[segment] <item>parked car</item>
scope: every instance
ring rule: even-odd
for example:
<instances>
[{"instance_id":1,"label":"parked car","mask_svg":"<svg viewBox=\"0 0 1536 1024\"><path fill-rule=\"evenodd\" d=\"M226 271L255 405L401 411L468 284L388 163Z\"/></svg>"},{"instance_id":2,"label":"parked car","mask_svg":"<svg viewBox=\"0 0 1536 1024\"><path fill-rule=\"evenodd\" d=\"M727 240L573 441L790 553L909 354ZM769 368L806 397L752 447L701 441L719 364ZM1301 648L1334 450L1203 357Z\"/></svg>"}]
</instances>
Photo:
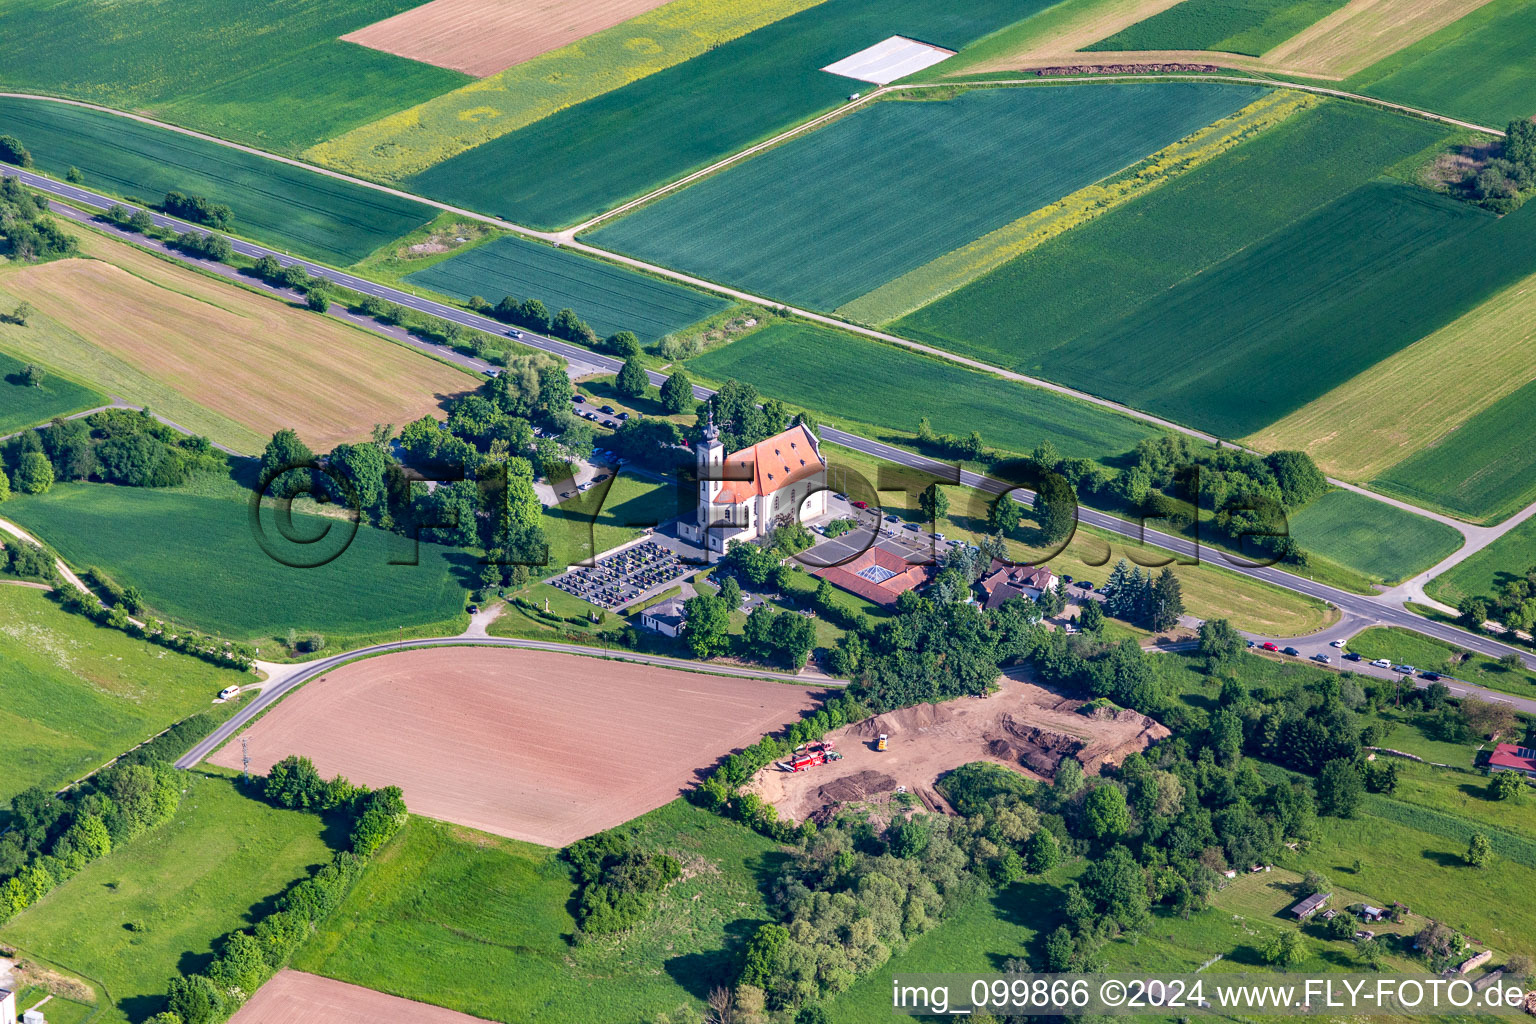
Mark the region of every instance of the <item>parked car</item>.
<instances>
[{"instance_id":1,"label":"parked car","mask_svg":"<svg viewBox=\"0 0 1536 1024\"><path fill-rule=\"evenodd\" d=\"M219 691L218 698L221 700L227 700L232 698L240 693L240 686L236 685L232 685L226 687Z\"/></svg>"},{"instance_id":2,"label":"parked car","mask_svg":"<svg viewBox=\"0 0 1536 1024\"><path fill-rule=\"evenodd\" d=\"M892 515L886 515L884 518L885 521L889 523L895 523L899 522L899 517Z\"/></svg>"},{"instance_id":3,"label":"parked car","mask_svg":"<svg viewBox=\"0 0 1536 1024\"><path fill-rule=\"evenodd\" d=\"M1374 667L1383 668L1390 668L1391 664L1386 658L1378 658L1369 663Z\"/></svg>"},{"instance_id":4,"label":"parked car","mask_svg":"<svg viewBox=\"0 0 1536 1024\"><path fill-rule=\"evenodd\" d=\"M1256 642L1252 640L1246 640L1246 647L1251 649L1257 646Z\"/></svg>"},{"instance_id":5,"label":"parked car","mask_svg":"<svg viewBox=\"0 0 1536 1024\"><path fill-rule=\"evenodd\" d=\"M1413 676L1416 671L1414 665L1404 664L1392 666L1394 671L1407 676Z\"/></svg>"},{"instance_id":6,"label":"parked car","mask_svg":"<svg viewBox=\"0 0 1536 1024\"><path fill-rule=\"evenodd\" d=\"M1363 660L1361 654L1354 652L1346 652L1343 656L1344 659L1349 661L1356 662Z\"/></svg>"},{"instance_id":7,"label":"parked car","mask_svg":"<svg viewBox=\"0 0 1536 1024\"><path fill-rule=\"evenodd\" d=\"M572 395L572 401L577 404L584 403L586 399L582 394L578 393Z\"/></svg>"},{"instance_id":8,"label":"parked car","mask_svg":"<svg viewBox=\"0 0 1536 1024\"><path fill-rule=\"evenodd\" d=\"M1331 657L1327 654L1322 652L1313 655L1311 660L1317 661L1326 664L1331 663Z\"/></svg>"},{"instance_id":9,"label":"parked car","mask_svg":"<svg viewBox=\"0 0 1536 1024\"><path fill-rule=\"evenodd\" d=\"M1430 671L1426 671L1421 674L1421 678L1433 682L1438 681L1442 678L1440 674Z\"/></svg>"},{"instance_id":10,"label":"parked car","mask_svg":"<svg viewBox=\"0 0 1536 1024\"><path fill-rule=\"evenodd\" d=\"M834 493L833 497L838 500L847 500L847 495L842 493Z\"/></svg>"},{"instance_id":11,"label":"parked car","mask_svg":"<svg viewBox=\"0 0 1536 1024\"><path fill-rule=\"evenodd\" d=\"M1270 652L1278 652L1278 648L1276 644L1272 642L1266 642L1261 645L1261 649Z\"/></svg>"},{"instance_id":12,"label":"parked car","mask_svg":"<svg viewBox=\"0 0 1536 1024\"><path fill-rule=\"evenodd\" d=\"M1082 580L1075 584L1082 589L1089 591L1093 590L1095 585L1092 581Z\"/></svg>"},{"instance_id":13,"label":"parked car","mask_svg":"<svg viewBox=\"0 0 1536 1024\"><path fill-rule=\"evenodd\" d=\"M595 483L600 482L609 478L609 474L605 473L601 473L592 477L592 482Z\"/></svg>"},{"instance_id":14,"label":"parked car","mask_svg":"<svg viewBox=\"0 0 1536 1024\"><path fill-rule=\"evenodd\" d=\"M1288 646L1282 649L1282 653L1291 656L1297 656L1300 654L1299 650L1290 646Z\"/></svg>"},{"instance_id":15,"label":"parked car","mask_svg":"<svg viewBox=\"0 0 1536 1024\"><path fill-rule=\"evenodd\" d=\"M933 536L934 539L939 542L944 542L948 540L945 534L939 533L934 533Z\"/></svg>"},{"instance_id":16,"label":"parked car","mask_svg":"<svg viewBox=\"0 0 1536 1024\"><path fill-rule=\"evenodd\" d=\"M613 414L615 410L611 405L603 405L600 410L602 413L609 414Z\"/></svg>"},{"instance_id":17,"label":"parked car","mask_svg":"<svg viewBox=\"0 0 1536 1024\"><path fill-rule=\"evenodd\" d=\"M617 418L621 421L627 421L630 417L630 413L626 412L619 413Z\"/></svg>"},{"instance_id":18,"label":"parked car","mask_svg":"<svg viewBox=\"0 0 1536 1024\"><path fill-rule=\"evenodd\" d=\"M1060 578L1067 584L1071 584L1073 581L1073 577L1068 574L1062 574Z\"/></svg>"},{"instance_id":19,"label":"parked car","mask_svg":"<svg viewBox=\"0 0 1536 1024\"><path fill-rule=\"evenodd\" d=\"M1330 646L1341 649L1344 647L1344 641L1341 639L1338 639L1331 641Z\"/></svg>"},{"instance_id":20,"label":"parked car","mask_svg":"<svg viewBox=\"0 0 1536 1024\"><path fill-rule=\"evenodd\" d=\"M866 510L870 507L867 502L860 500L851 502L851 507L862 510Z\"/></svg>"}]
</instances>

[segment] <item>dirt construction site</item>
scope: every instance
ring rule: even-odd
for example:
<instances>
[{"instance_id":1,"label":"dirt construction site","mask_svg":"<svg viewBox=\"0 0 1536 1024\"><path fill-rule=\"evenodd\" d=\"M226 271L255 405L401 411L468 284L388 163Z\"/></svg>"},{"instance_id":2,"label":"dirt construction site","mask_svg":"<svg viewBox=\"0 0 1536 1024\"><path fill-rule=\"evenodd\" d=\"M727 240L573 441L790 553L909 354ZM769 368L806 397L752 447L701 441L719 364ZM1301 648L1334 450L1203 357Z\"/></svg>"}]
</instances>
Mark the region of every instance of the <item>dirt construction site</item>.
<instances>
[{"instance_id":1,"label":"dirt construction site","mask_svg":"<svg viewBox=\"0 0 1536 1024\"><path fill-rule=\"evenodd\" d=\"M821 691L782 683L677 671L651 666L546 652L457 647L395 653L352 663L318 677L281 701L243 732L255 773L265 774L272 764L291 754L308 756L326 778L339 774L368 786L400 785L410 811L514 839L556 847L629 820L677 798L723 756L793 723L818 704ZM238 736L209 758L213 764L240 769L243 751Z\"/></svg>"},{"instance_id":2,"label":"dirt construction site","mask_svg":"<svg viewBox=\"0 0 1536 1024\"><path fill-rule=\"evenodd\" d=\"M833 732L827 737L842 758L792 773L776 763L760 771L747 787L791 819L826 820L840 805L854 803L883 804L898 792L909 792L928 809L948 813L952 810L936 788L938 778L969 762L986 761L1005 766L1031 779L1049 780L1064 757L1076 757L1090 775L1169 735L1167 728L1147 717L1125 709L1084 711L1084 701L1065 698L1022 678L1003 677L998 692L983 698L961 698L941 704L922 704L871 718ZM889 737L886 751L877 750L879 735Z\"/></svg>"}]
</instances>

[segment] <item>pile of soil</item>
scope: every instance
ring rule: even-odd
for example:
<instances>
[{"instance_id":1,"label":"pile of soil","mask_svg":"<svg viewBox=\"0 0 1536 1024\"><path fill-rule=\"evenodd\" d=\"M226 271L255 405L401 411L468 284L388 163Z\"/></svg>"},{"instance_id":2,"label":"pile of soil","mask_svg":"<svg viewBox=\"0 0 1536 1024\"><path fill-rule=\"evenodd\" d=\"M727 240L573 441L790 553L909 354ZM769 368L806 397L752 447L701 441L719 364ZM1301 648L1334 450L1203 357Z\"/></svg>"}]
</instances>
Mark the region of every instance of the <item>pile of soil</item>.
<instances>
[{"instance_id":1,"label":"pile of soil","mask_svg":"<svg viewBox=\"0 0 1536 1024\"><path fill-rule=\"evenodd\" d=\"M1060 66L1040 68L1035 72L1038 76L1045 77L1086 75L1184 73L1198 72L1205 73L1218 72L1223 70L1216 65L1187 63L1151 63L1149 64L1117 64Z\"/></svg>"}]
</instances>

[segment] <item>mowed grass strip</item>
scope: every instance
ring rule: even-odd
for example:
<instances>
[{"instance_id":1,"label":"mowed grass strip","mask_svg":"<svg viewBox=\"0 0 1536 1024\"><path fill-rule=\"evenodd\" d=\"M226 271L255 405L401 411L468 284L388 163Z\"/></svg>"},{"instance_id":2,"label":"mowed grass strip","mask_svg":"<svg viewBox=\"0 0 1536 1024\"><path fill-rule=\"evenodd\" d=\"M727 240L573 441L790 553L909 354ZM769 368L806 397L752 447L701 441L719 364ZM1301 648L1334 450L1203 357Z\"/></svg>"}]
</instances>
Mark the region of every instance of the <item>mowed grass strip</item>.
<instances>
[{"instance_id":1,"label":"mowed grass strip","mask_svg":"<svg viewBox=\"0 0 1536 1024\"><path fill-rule=\"evenodd\" d=\"M1065 396L992 377L899 348L803 323L778 323L689 361L689 370L718 382L733 378L755 385L763 394L802 408L834 412L838 417L908 433L916 430L918 417L927 417L936 432L964 436L979 430L987 444L1017 452L1029 452L1042 441L1049 439L1066 458L1111 459L1133 449L1138 441L1157 433L1156 429L1116 413Z\"/></svg>"},{"instance_id":2,"label":"mowed grass strip","mask_svg":"<svg viewBox=\"0 0 1536 1024\"><path fill-rule=\"evenodd\" d=\"M784 858L775 844L734 823L678 800L624 825L643 847L664 850L680 860L685 876L661 894L653 912L625 934L575 946L568 941L576 926L569 910L575 888L568 869L553 850L414 817L398 839L381 853L340 909L295 957L295 968L494 1020L566 1024L651 1018L684 1005L699 1006L712 987L732 982L739 947L769 915L757 883Z\"/></svg>"},{"instance_id":3,"label":"mowed grass strip","mask_svg":"<svg viewBox=\"0 0 1536 1024\"><path fill-rule=\"evenodd\" d=\"M1487 547L1479 551L1432 580L1425 588L1426 595L1456 608L1465 599L1475 597L1492 597L1503 584L1517 578L1522 579L1529 570L1536 566L1536 518L1531 518L1514 527Z\"/></svg>"},{"instance_id":4,"label":"mowed grass strip","mask_svg":"<svg viewBox=\"0 0 1536 1024\"><path fill-rule=\"evenodd\" d=\"M60 376L50 366L34 358L16 359L0 351L0 436L22 428L43 423L53 418L108 404L108 400L104 395ZM0 323L0 346L9 343L13 335L29 329L6 323ZM37 366L46 373L40 385L28 384L24 373L29 364Z\"/></svg>"},{"instance_id":5,"label":"mowed grass strip","mask_svg":"<svg viewBox=\"0 0 1536 1024\"><path fill-rule=\"evenodd\" d=\"M1491 0L1351 0L1342 7L1264 54L1268 62L1327 77L1339 78L1359 72L1386 57L1434 33L1480 7Z\"/></svg>"},{"instance_id":6,"label":"mowed grass strip","mask_svg":"<svg viewBox=\"0 0 1536 1024\"><path fill-rule=\"evenodd\" d=\"M1185 0L1153 16L1082 49L1090 51L1207 50L1259 56L1342 6L1347 0Z\"/></svg>"},{"instance_id":7,"label":"mowed grass strip","mask_svg":"<svg viewBox=\"0 0 1536 1024\"><path fill-rule=\"evenodd\" d=\"M720 173L599 229L590 237L598 244L754 291L829 310L1125 167L1256 100L1263 91L1245 86L1162 83L973 90L946 101L885 101Z\"/></svg>"},{"instance_id":8,"label":"mowed grass strip","mask_svg":"<svg viewBox=\"0 0 1536 1024\"><path fill-rule=\"evenodd\" d=\"M538 298L551 312L570 307L604 338L623 329L633 331L645 345L730 307L727 300L572 252L512 236L505 236L407 276L405 281L462 299L478 295L494 303L507 294L517 299Z\"/></svg>"},{"instance_id":9,"label":"mowed grass strip","mask_svg":"<svg viewBox=\"0 0 1536 1024\"><path fill-rule=\"evenodd\" d=\"M477 380L466 372L349 325L203 275L108 237L87 233L81 238L84 251L97 258L57 261L0 273L0 287L26 300L69 332L176 392L188 402L212 410L248 429L239 450L255 454L275 430L293 428L317 451L367 438L375 422L403 423L441 410L444 400L475 388ZM139 404L152 404L145 394Z\"/></svg>"},{"instance_id":10,"label":"mowed grass strip","mask_svg":"<svg viewBox=\"0 0 1536 1024\"><path fill-rule=\"evenodd\" d=\"M4 515L54 547L74 566L98 566L123 585L139 586L154 613L236 640L271 638L293 628L331 634L370 634L452 620L463 610L464 589L459 580L478 570L470 554L422 542L414 553L410 540L361 525L348 545L349 522L296 513L288 530L270 510L262 512L260 532L253 528L248 503L172 491L91 484L56 485L46 495L17 497L5 504ZM303 568L339 551L332 560L312 568ZM415 556L418 564L392 564Z\"/></svg>"},{"instance_id":11,"label":"mowed grass strip","mask_svg":"<svg viewBox=\"0 0 1536 1024\"><path fill-rule=\"evenodd\" d=\"M1374 487L1408 500L1441 508L1472 521L1489 523L1501 520L1536 500L1536 445L1531 444L1531 425L1536 418L1536 380L1530 381L1410 458L1395 465L1373 481Z\"/></svg>"},{"instance_id":12,"label":"mowed grass strip","mask_svg":"<svg viewBox=\"0 0 1536 1024\"><path fill-rule=\"evenodd\" d=\"M1525 668L1505 669L1494 659L1407 629L1395 627L1373 627L1351 637L1348 642L1349 649L1370 660L1386 658L1396 664L1410 664L1422 671L1433 671L1488 688L1523 696L1536 696L1536 672Z\"/></svg>"},{"instance_id":13,"label":"mowed grass strip","mask_svg":"<svg viewBox=\"0 0 1536 1024\"><path fill-rule=\"evenodd\" d=\"M318 815L275 808L243 790L233 777L188 772L177 813L172 820L95 861L0 929L0 941L102 984L110 998L107 1020L142 1020L164 1008L166 981L180 972L199 973L214 959L215 942L230 931L251 926L254 909L332 857L325 839L328 823Z\"/></svg>"},{"instance_id":14,"label":"mowed grass strip","mask_svg":"<svg viewBox=\"0 0 1536 1024\"><path fill-rule=\"evenodd\" d=\"M20 138L30 150L39 169L61 179L72 166L83 172L85 187L156 204L171 190L200 195L232 207L235 232L292 249L308 257L342 265L352 264L385 243L429 221L437 211L422 204L117 115L56 102L0 97L0 131Z\"/></svg>"},{"instance_id":15,"label":"mowed grass strip","mask_svg":"<svg viewBox=\"0 0 1536 1024\"><path fill-rule=\"evenodd\" d=\"M1267 94L1236 112L1149 156L1135 168L1079 190L899 276L836 309L837 315L863 323L885 324L929 304L992 271L1020 255L1190 171L1318 102L1317 98L1287 90Z\"/></svg>"},{"instance_id":16,"label":"mowed grass strip","mask_svg":"<svg viewBox=\"0 0 1536 1024\"><path fill-rule=\"evenodd\" d=\"M978 359L1037 375L1055 367L1058 351L1102 338L1122 319L1181 284L1378 175L1385 167L1421 151L1444 134L1432 126L1357 106L1330 102L1301 114L1170 183L1017 258L988 275L893 324L893 331Z\"/></svg>"},{"instance_id":17,"label":"mowed grass strip","mask_svg":"<svg viewBox=\"0 0 1536 1024\"><path fill-rule=\"evenodd\" d=\"M183 718L208 709L215 694L226 686L250 682L250 676L155 646L61 609L45 592L28 587L0 586L0 761L7 769L0 777L0 805L31 785L54 787L73 780Z\"/></svg>"},{"instance_id":18,"label":"mowed grass strip","mask_svg":"<svg viewBox=\"0 0 1536 1024\"><path fill-rule=\"evenodd\" d=\"M357 128L311 147L304 155L315 162L371 178L396 181L574 105L686 61L717 46L824 0L673 0L656 9L524 63Z\"/></svg>"},{"instance_id":19,"label":"mowed grass strip","mask_svg":"<svg viewBox=\"0 0 1536 1024\"><path fill-rule=\"evenodd\" d=\"M468 82L467 76L340 42L337 36L414 6L416 0L353 0L344 4L317 4L301 0L271 0L257 5L238 0L182 0L171 11L160 3L100 4L84 0L19 0L6 4L6 30L0 37L0 87L80 99L157 116L218 135L288 152Z\"/></svg>"},{"instance_id":20,"label":"mowed grass strip","mask_svg":"<svg viewBox=\"0 0 1536 1024\"><path fill-rule=\"evenodd\" d=\"M819 69L897 33L953 50L1048 4L1049 0L972 0L962 4L935 4L925 0L827 0L820 4L718 46L677 65L503 135L406 179L413 191L534 226L553 227L578 222L843 102L850 93L867 91L867 84L824 72Z\"/></svg>"},{"instance_id":21,"label":"mowed grass strip","mask_svg":"<svg viewBox=\"0 0 1536 1024\"><path fill-rule=\"evenodd\" d=\"M1383 583L1395 583L1431 566L1453 553L1461 545L1461 535L1453 527L1348 490L1338 489L1323 495L1289 518L1290 533L1303 550L1359 572Z\"/></svg>"},{"instance_id":22,"label":"mowed grass strip","mask_svg":"<svg viewBox=\"0 0 1536 1024\"><path fill-rule=\"evenodd\" d=\"M1502 129L1509 120L1536 115L1536 76L1531 72L1530 55L1536 48L1536 7L1525 0L1493 0L1417 43L1382 60L1345 81L1344 88Z\"/></svg>"},{"instance_id":23,"label":"mowed grass strip","mask_svg":"<svg viewBox=\"0 0 1536 1024\"><path fill-rule=\"evenodd\" d=\"M1328 474L1358 482L1369 480L1423 449L1437 437L1457 428L1536 377L1536 276L1511 286L1453 322L1335 388L1295 412L1243 440L1264 450L1285 448L1306 450Z\"/></svg>"}]
</instances>

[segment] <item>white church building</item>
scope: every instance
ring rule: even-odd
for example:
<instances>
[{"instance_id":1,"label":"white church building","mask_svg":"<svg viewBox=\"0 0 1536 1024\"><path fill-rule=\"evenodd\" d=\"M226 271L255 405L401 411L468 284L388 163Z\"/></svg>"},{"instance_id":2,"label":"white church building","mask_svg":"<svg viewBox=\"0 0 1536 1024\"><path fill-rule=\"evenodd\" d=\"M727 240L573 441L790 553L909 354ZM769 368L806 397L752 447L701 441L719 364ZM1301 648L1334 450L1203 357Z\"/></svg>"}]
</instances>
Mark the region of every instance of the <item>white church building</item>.
<instances>
[{"instance_id":1,"label":"white church building","mask_svg":"<svg viewBox=\"0 0 1536 1024\"><path fill-rule=\"evenodd\" d=\"M702 440L696 445L698 500L694 518L679 520L678 533L686 540L704 547L712 561L723 555L731 541L764 538L778 525L824 517L827 511L826 463L819 450L819 441L807 427L798 425L726 457L717 429L711 420L705 427Z\"/></svg>"}]
</instances>

